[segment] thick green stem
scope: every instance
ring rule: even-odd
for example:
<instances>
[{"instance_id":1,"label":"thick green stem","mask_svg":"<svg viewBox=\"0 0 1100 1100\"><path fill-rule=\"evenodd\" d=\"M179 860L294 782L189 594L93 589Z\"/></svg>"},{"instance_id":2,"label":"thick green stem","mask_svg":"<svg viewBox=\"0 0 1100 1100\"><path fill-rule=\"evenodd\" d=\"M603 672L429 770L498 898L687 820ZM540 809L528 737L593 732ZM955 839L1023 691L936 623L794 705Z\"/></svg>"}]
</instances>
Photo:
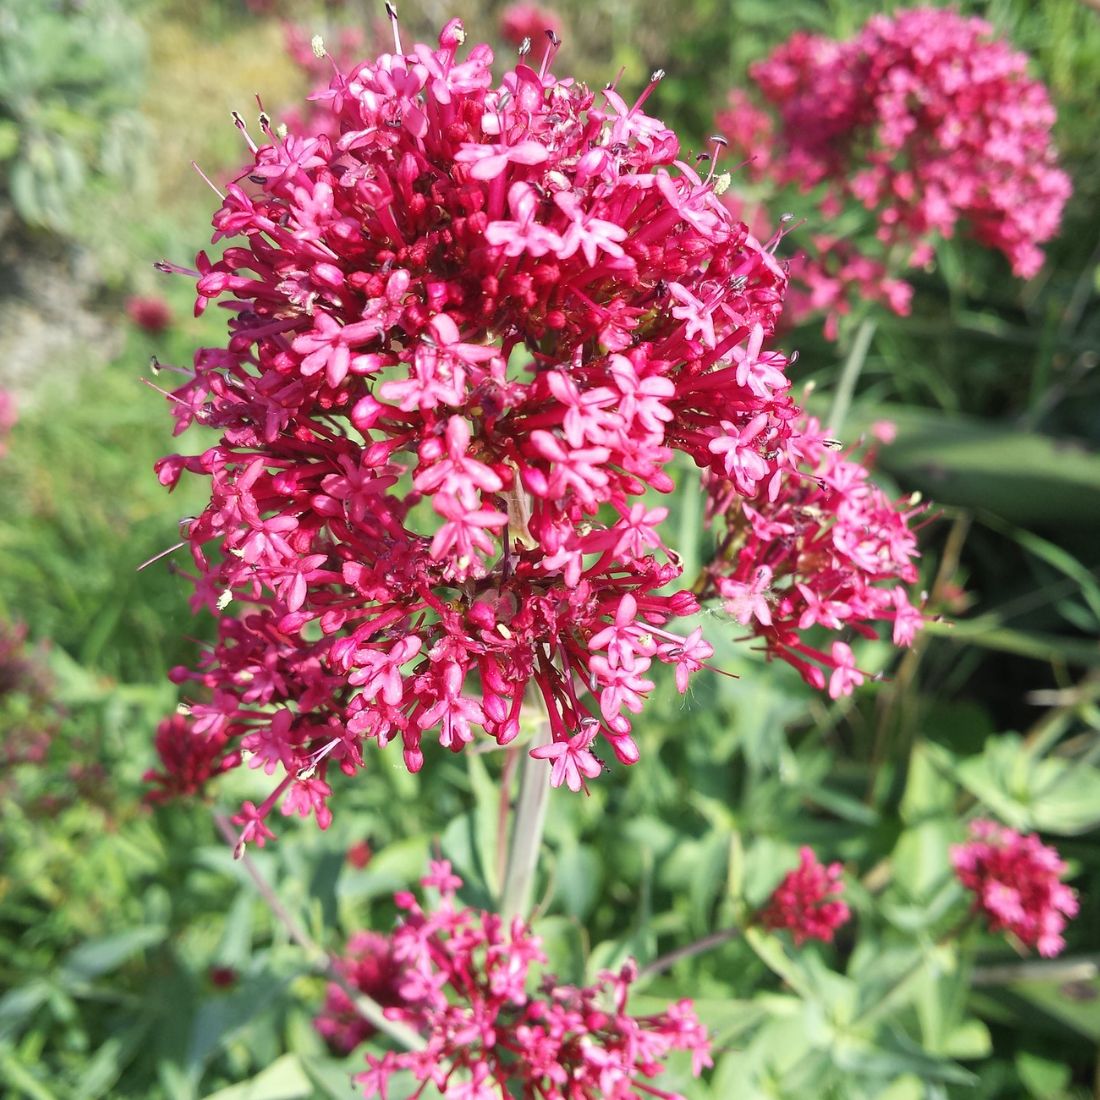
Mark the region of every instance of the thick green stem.
<instances>
[{"instance_id":1,"label":"thick green stem","mask_svg":"<svg viewBox=\"0 0 1100 1100\"><path fill-rule=\"evenodd\" d=\"M541 722L525 753L521 766L519 791L513 821L506 870L501 893L500 912L507 923L517 916L528 919L532 908L534 880L544 829L549 787L546 761L531 757L528 750L550 742L551 734L549 720Z\"/></svg>"},{"instance_id":2,"label":"thick green stem","mask_svg":"<svg viewBox=\"0 0 1100 1100\"><path fill-rule=\"evenodd\" d=\"M827 430L839 434L850 407L858 379L862 371L878 323L872 318L865 318L859 325L852 345L844 365L835 391L826 426Z\"/></svg>"}]
</instances>

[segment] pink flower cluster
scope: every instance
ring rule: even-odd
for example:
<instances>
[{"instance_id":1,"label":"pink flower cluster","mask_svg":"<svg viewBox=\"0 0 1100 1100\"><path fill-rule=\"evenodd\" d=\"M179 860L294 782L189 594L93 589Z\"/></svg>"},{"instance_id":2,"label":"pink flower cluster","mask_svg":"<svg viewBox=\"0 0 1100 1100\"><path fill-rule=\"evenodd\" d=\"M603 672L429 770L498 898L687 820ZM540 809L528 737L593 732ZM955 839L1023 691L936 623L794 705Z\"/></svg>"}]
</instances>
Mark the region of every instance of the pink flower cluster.
<instances>
[{"instance_id":1,"label":"pink flower cluster","mask_svg":"<svg viewBox=\"0 0 1100 1100\"><path fill-rule=\"evenodd\" d=\"M391 936L354 937L343 972L361 991L373 996L382 993L387 1016L417 1030L427 1041L422 1051L366 1056L370 1068L359 1077L366 1097L386 1097L391 1076L405 1069L419 1082L433 1085L446 1100L498 1100L507 1096L530 1100L635 1100L641 1094L675 1100L679 1095L646 1083L661 1073L665 1059L674 1050L691 1051L695 1074L711 1064L708 1039L689 1002L680 1000L658 1015L633 1016L626 1011L630 988L638 970L630 962L616 974L605 971L591 987L564 986L545 974L534 993L528 989L532 966L546 962L539 940L518 917L507 929L499 915L457 906L454 895L462 883L446 862L434 863L423 884L441 893L437 907L425 911L409 892L395 896L404 914ZM333 985L316 1026L339 1050L346 1050L371 1030L351 1022L347 994Z\"/></svg>"},{"instance_id":2,"label":"pink flower cluster","mask_svg":"<svg viewBox=\"0 0 1100 1100\"><path fill-rule=\"evenodd\" d=\"M1041 244L1056 234L1070 189L1070 179L1058 168L1050 133L1056 116L1045 87L1027 76L1027 57L994 36L990 24L943 9L920 8L872 17L853 39L841 42L799 32L749 71L758 91L778 116L778 133L770 115L737 90L717 126L750 161L750 174L807 191L823 185L822 214L829 219L855 202L874 214L876 234L888 256L894 248L914 266L929 261L933 233L950 237L962 221L980 243L1003 252L1018 277L1032 277L1042 264ZM851 260L850 255L820 270L811 256L803 277L817 297L837 294L838 269ZM892 309L904 313L908 301L895 289L882 292ZM832 251L828 241L817 245L822 258Z\"/></svg>"},{"instance_id":3,"label":"pink flower cluster","mask_svg":"<svg viewBox=\"0 0 1100 1100\"><path fill-rule=\"evenodd\" d=\"M910 602L907 586L916 581L917 542L909 523L924 510L893 503L869 477L866 460L860 461L824 434L816 419L802 419L788 447L796 472L771 484L769 493L747 498L743 488L744 466L734 461L725 477L710 475L708 509L719 528L719 551L707 571L703 595L718 594L726 611L764 643L768 655L786 660L815 688L827 687L832 698L848 694L864 680L848 643L835 639L827 652L807 639L807 632L822 626L831 632L846 629L874 638L873 621L890 622L894 645L909 646L923 623L923 614ZM754 339L741 360L753 374L763 378L772 367ZM725 453L753 464L749 451L733 448Z\"/></svg>"},{"instance_id":4,"label":"pink flower cluster","mask_svg":"<svg viewBox=\"0 0 1100 1100\"><path fill-rule=\"evenodd\" d=\"M1076 893L1059 880L1067 868L1055 849L1044 845L1035 834L1024 835L989 820L978 820L971 823L969 841L952 849L952 858L956 873L963 886L974 893L974 910L984 914L991 930L1008 932L1044 957L1057 956L1065 946L1062 934L1066 921L1078 912Z\"/></svg>"},{"instance_id":5,"label":"pink flower cluster","mask_svg":"<svg viewBox=\"0 0 1100 1100\"><path fill-rule=\"evenodd\" d=\"M374 932L361 931L352 935L347 944L344 956L336 961L336 968L348 986L369 997L384 1008L397 1008L418 1012L423 1007L420 999L406 999L400 991L406 984L403 964L396 957L394 939ZM343 986L333 982L328 985L322 1011L314 1020L315 1027L335 1051L346 1055L378 1030L356 1011L354 1004Z\"/></svg>"},{"instance_id":6,"label":"pink flower cluster","mask_svg":"<svg viewBox=\"0 0 1100 1100\"><path fill-rule=\"evenodd\" d=\"M771 895L767 904L756 917L764 927L775 930L786 929L791 932L796 946L811 938L831 943L836 930L850 919L850 909L841 898L843 891L841 863L822 865L811 848L803 846L800 850L800 866L787 874Z\"/></svg>"},{"instance_id":7,"label":"pink flower cluster","mask_svg":"<svg viewBox=\"0 0 1100 1100\"><path fill-rule=\"evenodd\" d=\"M243 841L267 839L271 807L328 822L329 764L350 775L363 766L363 743L400 740L409 770L421 768L426 733L455 753L482 731L502 746L518 737L520 709L531 684L548 708L553 741L532 754L548 760L551 783L579 790L602 770L597 738L625 765L638 759L630 725L655 685L646 675L655 661L674 666L680 691L713 653L699 630L679 634L669 621L699 610L695 594L672 589L682 568L660 533L668 511L644 496L674 488L668 469L678 451L710 475L727 511L753 499L760 516L799 500L798 524L822 515L832 540L866 541L827 511L807 511L818 500L883 527L868 488L806 496L798 466L818 445L799 438L782 355L760 349L775 327L786 282L783 270L680 154L675 134L641 110L660 73L635 103L552 76L553 40L537 69L522 59L494 87L485 45L458 56L464 33L456 20L445 27L436 50L420 44L337 74L314 99L326 120L305 137L278 137L263 118L265 144L253 148L253 163L226 189L213 240L229 242L220 259L197 257L198 310L218 298L231 315L227 347L202 349L171 399L180 432L194 423L221 431L220 441L197 456L170 455L157 465L161 483L173 487L184 471L211 479L211 504L184 528L197 571L194 605L219 615L219 637L195 670L173 674L202 688L173 758L214 774L239 758L283 779L261 806L245 804ZM870 597L841 583L853 570L818 580L804 574L828 555L801 556L788 572L841 609L819 621L860 618ZM730 568L729 585L760 567L782 576L786 567L746 549ZM885 551L876 543L842 550L886 577Z\"/></svg>"}]
</instances>

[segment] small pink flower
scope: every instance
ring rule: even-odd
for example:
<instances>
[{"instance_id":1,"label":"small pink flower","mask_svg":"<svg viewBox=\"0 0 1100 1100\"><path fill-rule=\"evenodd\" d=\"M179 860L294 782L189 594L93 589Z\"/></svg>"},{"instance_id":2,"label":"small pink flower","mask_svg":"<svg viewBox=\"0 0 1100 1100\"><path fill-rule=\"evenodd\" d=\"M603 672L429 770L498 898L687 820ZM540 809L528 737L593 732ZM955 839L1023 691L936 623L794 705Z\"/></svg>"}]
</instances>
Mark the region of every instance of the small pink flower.
<instances>
[{"instance_id":1,"label":"small pink flower","mask_svg":"<svg viewBox=\"0 0 1100 1100\"><path fill-rule=\"evenodd\" d=\"M769 627L772 623L772 616L768 598L773 578L772 570L767 565L761 565L755 570L751 581L747 582L739 581L728 578L721 578L718 585L720 593L724 599L725 610L730 614L743 626L748 626L754 618L764 627Z\"/></svg>"},{"instance_id":2,"label":"small pink flower","mask_svg":"<svg viewBox=\"0 0 1100 1100\"><path fill-rule=\"evenodd\" d=\"M787 874L771 895L768 902L757 916L761 924L768 929L789 929L797 946L809 938L831 943L836 930L850 918L849 906L840 899L843 889L841 863L822 865L811 848L801 847L799 868Z\"/></svg>"},{"instance_id":3,"label":"small pink flower","mask_svg":"<svg viewBox=\"0 0 1100 1100\"><path fill-rule=\"evenodd\" d=\"M429 872L421 880L421 884L426 888L434 888L444 895L453 895L462 885L462 879L453 872L451 864L447 859L429 862Z\"/></svg>"},{"instance_id":4,"label":"small pink flower","mask_svg":"<svg viewBox=\"0 0 1100 1100\"><path fill-rule=\"evenodd\" d=\"M584 778L596 778L602 771L602 764L588 749L594 739L596 728L596 722L590 722L570 738L534 748L530 752L532 758L554 760L550 781L553 787L560 787L564 782L574 793L584 787Z\"/></svg>"},{"instance_id":5,"label":"small pink flower","mask_svg":"<svg viewBox=\"0 0 1100 1100\"><path fill-rule=\"evenodd\" d=\"M836 641L832 644L831 655L833 670L830 676L828 692L831 698L836 699L846 695L850 695L855 687L861 685L865 679L865 675L856 668L854 653L846 643Z\"/></svg>"}]
</instances>

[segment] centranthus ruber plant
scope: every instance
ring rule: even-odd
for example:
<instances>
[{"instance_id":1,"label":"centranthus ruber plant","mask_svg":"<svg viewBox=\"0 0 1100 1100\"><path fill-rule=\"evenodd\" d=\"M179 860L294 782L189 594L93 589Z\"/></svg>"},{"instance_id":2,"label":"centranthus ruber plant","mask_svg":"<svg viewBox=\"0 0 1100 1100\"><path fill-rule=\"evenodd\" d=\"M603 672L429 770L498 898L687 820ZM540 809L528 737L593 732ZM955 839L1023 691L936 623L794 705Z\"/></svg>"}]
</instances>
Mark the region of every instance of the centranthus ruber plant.
<instances>
[{"instance_id":1,"label":"centranthus ruber plant","mask_svg":"<svg viewBox=\"0 0 1100 1100\"><path fill-rule=\"evenodd\" d=\"M272 807L328 823L329 765L351 775L364 765L364 744L400 741L408 769L422 768L425 735L455 753L482 734L501 746L518 738L523 700L533 692L549 714L549 737L530 752L552 784L578 790L600 774L607 749L623 765L639 758L630 723L654 688L653 663L673 665L680 691L714 653L699 628L679 630L672 621L700 610L662 526L669 512L648 494L672 490L671 463L681 454L702 471L736 532L706 580L745 622L772 624L769 647L801 665L809 657L831 669L834 695L859 679L846 648L810 652L791 631L890 618L902 642L920 620L899 589L864 582L913 579L907 521L869 487L854 460L829 459L790 395L783 355L760 350L776 325L786 284L785 270L721 201L722 177L699 175L668 128L642 111L661 74L634 101L551 75L556 35L535 63L524 56L495 84L486 45L461 53L463 27L452 20L435 46L396 51L332 75L307 136L280 135L262 115L260 145L237 119L253 156L214 214L215 243L230 242L219 259L197 256L198 311L217 299L230 315L227 345L200 350L186 379L170 396L180 432L194 423L221 433L202 454L163 458L158 475L171 488L184 471L210 479L211 503L184 527L196 571L194 605L218 616L218 638L193 671L177 669L175 679L202 689L184 717L161 728L161 789L195 790L205 777L243 762L280 777L269 799L241 811L242 841L265 842Z\"/></svg>"},{"instance_id":2,"label":"centranthus ruber plant","mask_svg":"<svg viewBox=\"0 0 1100 1100\"><path fill-rule=\"evenodd\" d=\"M370 1068L358 1077L366 1097L386 1097L391 1078L404 1069L449 1100L495 1100L507 1096L535 1100L632 1100L644 1096L675 1100L684 1098L650 1081L659 1076L671 1051L690 1051L695 1075L711 1064L710 1043L689 1002L681 1000L659 1014L631 1015L627 1006L637 967L629 962L616 972L603 972L592 987L561 984L545 973L533 993L528 979L547 961L538 938L518 916L507 924L500 915L458 906L455 893L462 883L445 861L434 864L422 884L440 893L435 907L422 907L409 891L394 898L403 914L390 935L359 934L349 944L349 957L339 964L341 973L365 993L383 996L387 1015L424 1035L423 1049L366 1056ZM349 1050L366 1032L344 990L333 984L315 1026L339 1050Z\"/></svg>"}]
</instances>

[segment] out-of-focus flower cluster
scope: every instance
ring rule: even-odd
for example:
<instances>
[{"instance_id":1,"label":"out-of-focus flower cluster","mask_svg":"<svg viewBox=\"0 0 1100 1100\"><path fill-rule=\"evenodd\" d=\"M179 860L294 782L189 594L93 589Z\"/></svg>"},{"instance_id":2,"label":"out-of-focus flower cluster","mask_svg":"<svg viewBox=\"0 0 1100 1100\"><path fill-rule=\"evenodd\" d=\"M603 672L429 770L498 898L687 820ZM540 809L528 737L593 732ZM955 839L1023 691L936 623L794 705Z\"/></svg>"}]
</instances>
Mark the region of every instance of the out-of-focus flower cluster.
<instances>
[{"instance_id":1,"label":"out-of-focus flower cluster","mask_svg":"<svg viewBox=\"0 0 1100 1100\"><path fill-rule=\"evenodd\" d=\"M134 295L127 299L125 305L127 316L137 327L150 334L158 334L169 328L173 320L170 307L164 299L155 295Z\"/></svg>"},{"instance_id":2,"label":"out-of-focus flower cluster","mask_svg":"<svg viewBox=\"0 0 1100 1100\"><path fill-rule=\"evenodd\" d=\"M792 278L805 289L807 307L847 312L850 296L865 297L869 286L896 312L906 313L909 299L893 279L900 266L928 263L935 233L950 237L961 222L980 243L1003 252L1018 277L1035 276L1042 262L1041 245L1056 233L1070 189L1070 179L1058 168L1051 133L1056 114L1044 85L1027 77L1027 57L996 37L989 23L944 9L921 8L873 16L853 38L844 42L799 32L749 71L752 81L774 116L738 89L717 122L736 150L749 158L749 175L808 191L821 187L820 214L829 220L856 202L870 211L887 262L856 255L829 236L819 238Z\"/></svg>"},{"instance_id":3,"label":"out-of-focus flower cluster","mask_svg":"<svg viewBox=\"0 0 1100 1100\"><path fill-rule=\"evenodd\" d=\"M18 421L18 406L16 396L10 391L0 387L0 458L4 458L8 451L9 441L11 433Z\"/></svg>"},{"instance_id":4,"label":"out-of-focus flower cluster","mask_svg":"<svg viewBox=\"0 0 1100 1100\"><path fill-rule=\"evenodd\" d=\"M841 898L843 891L841 863L821 864L810 847L800 849L799 867L788 873L775 889L757 918L761 925L772 930L784 929L790 931L797 946L810 939L831 943L837 929L849 920L851 910Z\"/></svg>"},{"instance_id":5,"label":"out-of-focus flower cluster","mask_svg":"<svg viewBox=\"0 0 1100 1100\"><path fill-rule=\"evenodd\" d=\"M812 686L827 689L833 698L848 694L865 678L855 665L850 645L835 639L826 653L806 633L820 626L835 632L845 628L868 637L875 637L871 622L890 622L895 645L908 646L923 623L923 614L911 603L906 586L916 581L917 541L909 523L924 509L892 502L869 477L866 459L860 460L825 435L815 418L801 420L789 446L799 474L778 480L771 492L754 497L744 493L736 465L726 479L710 476L708 507L718 526L719 552L707 571L704 595L715 593L723 599L725 610L764 643L768 654L791 663ZM769 370L768 356L754 343L741 361L760 374ZM750 460L747 448L727 452Z\"/></svg>"},{"instance_id":6,"label":"out-of-focus flower cluster","mask_svg":"<svg viewBox=\"0 0 1100 1100\"><path fill-rule=\"evenodd\" d=\"M446 862L434 863L423 884L440 892L436 907L424 910L410 892L399 893L395 900L404 914L390 935L364 934L352 938L347 958L338 964L345 980L386 1007L386 1016L418 1031L426 1040L423 1050L366 1056L370 1068L359 1077L366 1097L386 1096L388 1081L401 1070L410 1071L418 1082L432 1084L446 1100L497 1100L505 1095L544 1100L632 1100L642 1094L674 1100L680 1095L649 1084L673 1050L691 1051L694 1073L710 1065L709 1039L688 1001L678 1001L659 1014L635 1016L628 1012L629 992L638 969L630 962L617 973L604 972L590 988L561 985L545 974L532 992L532 969L547 962L539 940L518 917L507 927L499 915L457 906L455 892L462 884ZM335 1048L345 1053L373 1031L355 1019L350 998L334 983L315 1026Z\"/></svg>"},{"instance_id":7,"label":"out-of-focus flower cluster","mask_svg":"<svg viewBox=\"0 0 1100 1100\"><path fill-rule=\"evenodd\" d=\"M548 34L560 37L562 33L562 22L556 12L532 3L519 2L510 4L501 11L499 18L499 33L505 42L518 48L526 41L534 48L542 48Z\"/></svg>"},{"instance_id":8,"label":"out-of-focus flower cluster","mask_svg":"<svg viewBox=\"0 0 1100 1100\"><path fill-rule=\"evenodd\" d=\"M818 464L814 440L801 440L781 354L761 350L776 324L786 283L784 271L680 154L675 134L641 110L660 73L635 103L552 76L553 40L536 68L522 58L494 87L489 48L476 45L461 59L462 25L449 23L435 49L420 45L350 68L318 93L309 136L278 136L265 116L260 146L238 124L255 155L213 218L222 258L197 257L198 310L217 298L230 314L228 346L201 350L171 399L180 432L193 423L219 430L220 440L200 455L165 457L157 468L169 487L186 471L211 479L211 504L184 527L196 568L194 605L219 615L219 637L196 669L174 675L203 689L185 720L161 729L162 786L186 789L241 760L283 778L268 800L242 810L243 840L264 841L272 805L328 823L329 763L352 775L363 763L364 742L400 740L409 769L421 768L425 733L457 752L482 730L502 746L514 740L529 684L549 711L553 743L533 751L548 760L551 782L579 789L602 770L596 737L627 765L638 758L630 724L654 686L646 674L655 661L675 666L679 690L713 653L698 629L684 636L669 621L699 610L693 592L670 590L682 568L660 533L668 511L643 497L674 488L667 468L678 451L707 473L725 509L763 517L809 491L800 463ZM802 556L796 580L858 620L865 593L805 576L818 558ZM774 599L759 570L786 570L746 544L728 582L756 584L758 608ZM806 536L836 542L848 528L814 497L795 517ZM885 578L888 552L876 543L843 551ZM843 508L882 524L846 487ZM840 609L815 621L841 622Z\"/></svg>"},{"instance_id":9,"label":"out-of-focus flower cluster","mask_svg":"<svg viewBox=\"0 0 1100 1100\"><path fill-rule=\"evenodd\" d=\"M1050 957L1059 954L1065 946L1062 934L1068 919L1079 911L1075 892L1059 880L1067 867L1054 848L1044 845L1036 834L1023 835L989 820L977 820L970 824L970 840L951 851L956 874L963 886L974 893L974 909L985 916L991 930L1009 932L1025 945L1037 949L1040 955Z\"/></svg>"},{"instance_id":10,"label":"out-of-focus flower cluster","mask_svg":"<svg viewBox=\"0 0 1100 1100\"><path fill-rule=\"evenodd\" d=\"M25 625L0 620L0 759L5 775L14 776L12 769L21 764L41 764L45 762L58 722L59 715L50 680L39 653L34 653L27 644L27 629ZM10 795L6 784L0 784L0 791Z\"/></svg>"}]
</instances>

